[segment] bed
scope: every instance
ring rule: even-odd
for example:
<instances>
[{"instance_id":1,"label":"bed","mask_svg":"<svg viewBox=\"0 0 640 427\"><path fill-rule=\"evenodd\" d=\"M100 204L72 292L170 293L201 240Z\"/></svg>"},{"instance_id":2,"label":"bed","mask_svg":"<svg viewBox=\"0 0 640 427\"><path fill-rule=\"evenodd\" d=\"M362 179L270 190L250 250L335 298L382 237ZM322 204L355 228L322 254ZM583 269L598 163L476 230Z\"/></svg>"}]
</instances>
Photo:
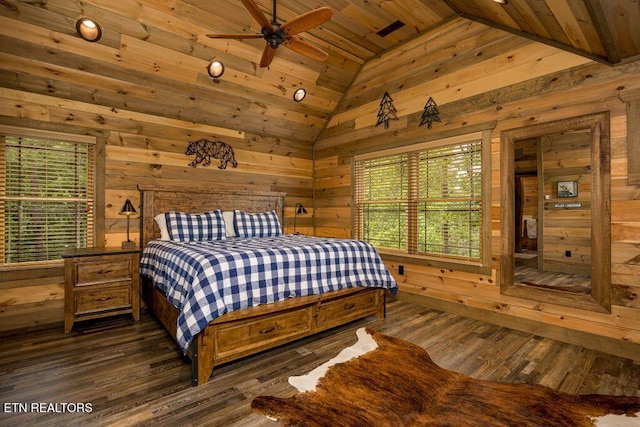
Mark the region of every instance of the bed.
<instances>
[{"instance_id":1,"label":"bed","mask_svg":"<svg viewBox=\"0 0 640 427\"><path fill-rule=\"evenodd\" d=\"M141 215L141 265L142 295L146 305L172 336L181 350L191 361L192 385L197 386L207 382L216 366L356 320L373 315L384 319L386 292L396 293L397 285L375 252L369 253L368 245L353 240L327 239L308 236L283 235L279 233L244 237L233 237L213 242L193 242L188 237L182 242L167 241L166 231L163 239L155 217L166 212L183 212L194 218L203 212L236 212L237 218L263 219L265 215L276 215L278 226L282 223L285 193L276 192L200 190L186 191L153 186L139 186L142 204ZM242 288L241 298L224 290ZM177 272L189 279L177 278ZM364 276L362 271L374 271ZM273 282L270 288L266 282Z\"/></svg>"}]
</instances>

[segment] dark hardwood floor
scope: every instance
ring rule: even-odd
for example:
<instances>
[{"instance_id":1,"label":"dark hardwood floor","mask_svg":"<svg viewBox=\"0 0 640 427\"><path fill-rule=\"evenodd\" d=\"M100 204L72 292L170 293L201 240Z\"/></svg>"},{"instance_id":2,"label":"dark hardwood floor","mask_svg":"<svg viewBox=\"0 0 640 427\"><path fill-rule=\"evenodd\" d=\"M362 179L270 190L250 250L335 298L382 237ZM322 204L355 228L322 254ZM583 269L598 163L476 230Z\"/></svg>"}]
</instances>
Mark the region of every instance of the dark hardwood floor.
<instances>
[{"instance_id":1,"label":"dark hardwood floor","mask_svg":"<svg viewBox=\"0 0 640 427\"><path fill-rule=\"evenodd\" d=\"M583 394L592 393L640 396L640 363L630 360L399 301L388 303L387 319L380 321L370 318L217 368L211 381L197 388L190 387L190 367L183 361L175 344L153 317L143 311L142 320L136 324L126 317L77 324L71 334L64 335L62 324L21 333L3 333L0 338L0 426L41 425L45 426L160 425L183 426L277 426L277 424L251 412L249 403L257 394L287 396L296 392L287 382L288 376L306 373L356 341L355 330L365 325L387 334L413 342L427 349L435 362L446 368L484 379L542 384L567 392ZM91 412L78 412L79 406L71 403L91 404ZM38 408L50 412L40 413L31 411L33 403L42 403ZM30 411L20 413L20 404L27 404ZM76 411L62 412L64 405Z\"/></svg>"}]
</instances>

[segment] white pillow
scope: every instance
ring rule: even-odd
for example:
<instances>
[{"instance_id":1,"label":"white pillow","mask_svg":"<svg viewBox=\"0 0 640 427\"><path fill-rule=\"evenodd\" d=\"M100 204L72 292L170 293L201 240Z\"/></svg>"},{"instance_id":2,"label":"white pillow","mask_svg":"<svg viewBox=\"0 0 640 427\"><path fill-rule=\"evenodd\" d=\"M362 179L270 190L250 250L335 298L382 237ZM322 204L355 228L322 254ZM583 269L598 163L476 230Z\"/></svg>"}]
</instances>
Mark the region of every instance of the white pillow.
<instances>
[{"instance_id":1,"label":"white pillow","mask_svg":"<svg viewBox=\"0 0 640 427\"><path fill-rule=\"evenodd\" d=\"M160 230L161 236L160 240L171 240L168 231L166 223L166 218L164 213L162 213L155 216L154 219L156 222Z\"/></svg>"},{"instance_id":2,"label":"white pillow","mask_svg":"<svg viewBox=\"0 0 640 427\"><path fill-rule=\"evenodd\" d=\"M225 226L227 237L236 237L237 235L235 230L234 221L234 212L232 211L223 211L222 214L225 225Z\"/></svg>"}]
</instances>

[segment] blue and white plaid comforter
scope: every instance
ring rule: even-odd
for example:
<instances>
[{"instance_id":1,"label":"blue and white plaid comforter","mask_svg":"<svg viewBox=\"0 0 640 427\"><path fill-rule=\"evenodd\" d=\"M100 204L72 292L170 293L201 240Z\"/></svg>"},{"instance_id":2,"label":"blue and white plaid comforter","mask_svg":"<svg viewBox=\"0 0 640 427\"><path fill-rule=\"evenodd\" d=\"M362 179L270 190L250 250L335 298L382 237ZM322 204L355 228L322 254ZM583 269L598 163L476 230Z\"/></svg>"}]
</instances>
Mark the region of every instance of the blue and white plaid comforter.
<instances>
[{"instance_id":1,"label":"blue and white plaid comforter","mask_svg":"<svg viewBox=\"0 0 640 427\"><path fill-rule=\"evenodd\" d=\"M231 238L217 241L197 242L182 242L155 240L149 243L143 251L140 264L140 273L152 279L154 284L166 294L169 301L180 310L177 327L178 344L185 354L192 339L211 321L227 312L297 296L305 296L355 286L383 287L397 293L397 285L374 248L369 244L362 241L288 235L272 237L252 238Z\"/></svg>"}]
</instances>

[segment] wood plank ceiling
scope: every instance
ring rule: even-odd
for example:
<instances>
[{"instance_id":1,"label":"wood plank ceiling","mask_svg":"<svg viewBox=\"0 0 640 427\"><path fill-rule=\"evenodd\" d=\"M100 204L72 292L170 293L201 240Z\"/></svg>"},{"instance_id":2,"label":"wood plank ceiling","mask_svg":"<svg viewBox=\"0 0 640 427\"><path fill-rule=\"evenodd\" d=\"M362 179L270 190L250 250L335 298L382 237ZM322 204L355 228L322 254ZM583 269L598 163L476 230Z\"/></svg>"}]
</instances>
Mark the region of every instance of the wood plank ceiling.
<instances>
[{"instance_id":1,"label":"wood plank ceiling","mask_svg":"<svg viewBox=\"0 0 640 427\"><path fill-rule=\"evenodd\" d=\"M256 33L261 29L239 0L0 0L0 83L2 87L220 127L274 143L284 139L290 145L313 145L363 64L367 61L457 16L477 21L566 49L599 61L614 64L637 59L640 54L640 32L632 30L640 19L640 7L637 0L512 0L505 6L485 0L278 0L278 22L285 22L297 15L322 6L330 6L334 11L333 19L320 26L299 35L301 39L330 53L326 62L309 59L282 46L270 67L263 70L258 65L265 41L260 39L240 40L211 39L205 36L210 33ZM84 42L75 32L75 21L84 16L95 19L102 26L103 36L97 43ZM212 81L204 68L213 59L221 60L227 67L222 78ZM300 104L292 100L292 91L301 86L307 89L308 97ZM270 17L272 0L256 0L257 5ZM384 35L390 25L398 28Z\"/></svg>"}]
</instances>

